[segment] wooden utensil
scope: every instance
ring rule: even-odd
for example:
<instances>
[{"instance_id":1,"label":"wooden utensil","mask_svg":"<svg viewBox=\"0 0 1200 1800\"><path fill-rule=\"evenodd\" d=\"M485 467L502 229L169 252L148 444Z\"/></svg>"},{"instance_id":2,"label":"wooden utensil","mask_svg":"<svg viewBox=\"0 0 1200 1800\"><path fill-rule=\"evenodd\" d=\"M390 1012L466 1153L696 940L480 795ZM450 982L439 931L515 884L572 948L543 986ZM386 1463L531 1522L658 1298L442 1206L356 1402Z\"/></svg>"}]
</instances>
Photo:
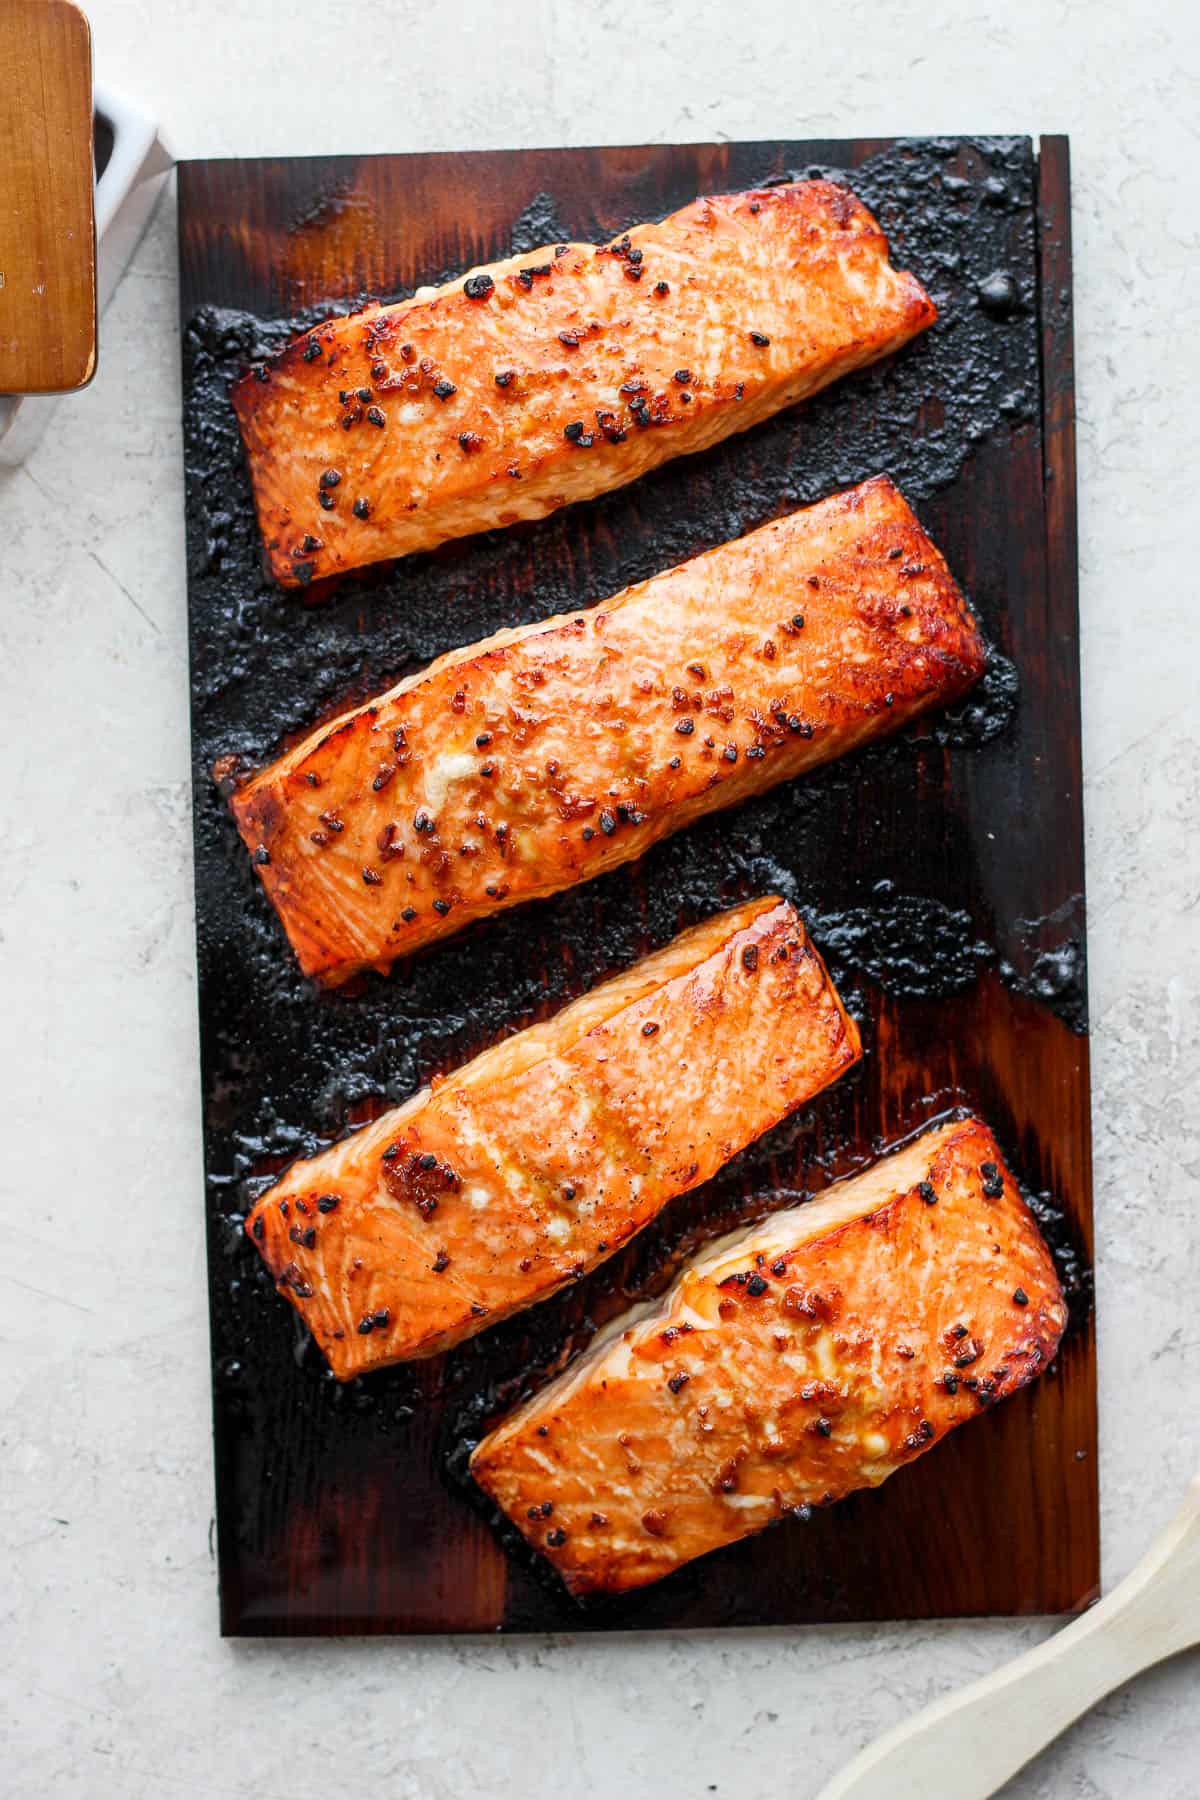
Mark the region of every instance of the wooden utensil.
<instances>
[{"instance_id":1,"label":"wooden utensil","mask_svg":"<svg viewBox=\"0 0 1200 1800\"><path fill-rule=\"evenodd\" d=\"M1047 1642L957 1693L945 1697L872 1743L827 1785L817 1800L926 1800L933 1794L953 1794L956 1800L985 1800L1069 1725L1113 1689L1164 1658L1200 1643L1200 1478L1188 1487L1182 1506L1142 1560L1110 1595Z\"/></svg>"},{"instance_id":2,"label":"wooden utensil","mask_svg":"<svg viewBox=\"0 0 1200 1800\"><path fill-rule=\"evenodd\" d=\"M0 293L0 394L65 392L90 381L96 362L96 255L93 188L92 64L90 30L84 15L67 0L0 0Z\"/></svg>"}]
</instances>

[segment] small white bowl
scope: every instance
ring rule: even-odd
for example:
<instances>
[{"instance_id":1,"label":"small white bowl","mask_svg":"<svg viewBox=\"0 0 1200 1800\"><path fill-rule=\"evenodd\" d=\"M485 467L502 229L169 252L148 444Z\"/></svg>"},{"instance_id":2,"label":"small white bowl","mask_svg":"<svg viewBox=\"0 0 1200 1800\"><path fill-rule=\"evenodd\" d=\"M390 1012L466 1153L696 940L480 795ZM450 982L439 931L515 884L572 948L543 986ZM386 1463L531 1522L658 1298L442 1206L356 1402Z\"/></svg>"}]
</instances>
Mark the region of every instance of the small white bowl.
<instances>
[{"instance_id":1,"label":"small white bowl","mask_svg":"<svg viewBox=\"0 0 1200 1800\"><path fill-rule=\"evenodd\" d=\"M97 166L95 197L98 309L102 312L124 272L141 237L173 160L159 137L157 125L135 105L111 89L98 87L94 94L95 139ZM0 465L14 466L23 462L41 435L53 409L65 396L17 396L0 397Z\"/></svg>"}]
</instances>

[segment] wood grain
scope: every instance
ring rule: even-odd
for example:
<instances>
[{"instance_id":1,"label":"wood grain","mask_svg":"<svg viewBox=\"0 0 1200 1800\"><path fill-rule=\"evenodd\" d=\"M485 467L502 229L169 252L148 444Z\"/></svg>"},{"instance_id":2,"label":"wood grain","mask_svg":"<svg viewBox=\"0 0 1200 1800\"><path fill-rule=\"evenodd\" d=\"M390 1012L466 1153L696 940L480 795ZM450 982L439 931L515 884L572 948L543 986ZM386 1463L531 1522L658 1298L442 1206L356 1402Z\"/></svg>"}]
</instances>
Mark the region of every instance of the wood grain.
<instances>
[{"instance_id":1,"label":"wood grain","mask_svg":"<svg viewBox=\"0 0 1200 1800\"><path fill-rule=\"evenodd\" d=\"M1099 1571L1089 1122L1073 485L1069 208L1065 142L967 139L784 143L184 164L179 182L198 932L223 1630L240 1634L673 1627L1074 1610L1095 1596ZM966 588L995 647L995 665L967 708L686 832L596 883L492 921L392 973L331 996L301 980L209 771L223 753L263 762L319 716L380 688L438 653L504 626L584 605L882 468L905 492ZM388 297L476 262L566 236L598 239L714 191L815 167L844 172L890 233L897 261L931 285L943 316L917 346L761 428L586 506L355 577L309 608L265 579L227 384L288 329L369 293ZM961 1104L984 1114L1038 1207L1071 1284L1073 1321L1053 1370L876 1490L718 1553L625 1601L582 1608L502 1535L463 1475L463 1447L631 1299L664 1286L681 1258L713 1235L815 1192L920 1125ZM781 889L798 904L863 1025L864 1068L657 1220L632 1247L564 1295L432 1362L388 1371L338 1389L292 1324L240 1228L247 1208L273 1173L736 898Z\"/></svg>"},{"instance_id":2,"label":"wood grain","mask_svg":"<svg viewBox=\"0 0 1200 1800\"><path fill-rule=\"evenodd\" d=\"M0 23L0 312L0 393L43 393L75 390L91 380L96 360L97 320L93 168L91 33L83 13L65 0L5 0Z\"/></svg>"},{"instance_id":3,"label":"wood grain","mask_svg":"<svg viewBox=\"0 0 1200 1800\"><path fill-rule=\"evenodd\" d=\"M817 1800L924 1800L944 1789L948 1770L954 1771L954 1800L988 1800L1039 1752L1107 1694L1161 1660L1200 1643L1200 1479L1191 1483L1178 1512L1132 1572L1097 1606L1050 1639L964 1689L941 1698L870 1745L823 1790Z\"/></svg>"}]
</instances>

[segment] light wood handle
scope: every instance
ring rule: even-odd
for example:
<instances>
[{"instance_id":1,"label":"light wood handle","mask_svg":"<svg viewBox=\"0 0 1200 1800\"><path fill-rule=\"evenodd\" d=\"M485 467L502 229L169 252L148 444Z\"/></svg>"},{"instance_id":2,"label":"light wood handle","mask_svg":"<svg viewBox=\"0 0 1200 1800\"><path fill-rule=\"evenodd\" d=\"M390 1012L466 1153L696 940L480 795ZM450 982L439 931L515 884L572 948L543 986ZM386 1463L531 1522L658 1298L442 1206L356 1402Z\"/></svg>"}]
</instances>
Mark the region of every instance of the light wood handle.
<instances>
[{"instance_id":1,"label":"light wood handle","mask_svg":"<svg viewBox=\"0 0 1200 1800\"><path fill-rule=\"evenodd\" d=\"M927 1800L935 1794L953 1794L956 1800L986 1800L1028 1761L1108 1692L1159 1660L1200 1641L1200 1477L1196 1477L1178 1512L1138 1565L1110 1595L1045 1643L968 1687L937 1702L867 1746L822 1792L818 1800Z\"/></svg>"}]
</instances>

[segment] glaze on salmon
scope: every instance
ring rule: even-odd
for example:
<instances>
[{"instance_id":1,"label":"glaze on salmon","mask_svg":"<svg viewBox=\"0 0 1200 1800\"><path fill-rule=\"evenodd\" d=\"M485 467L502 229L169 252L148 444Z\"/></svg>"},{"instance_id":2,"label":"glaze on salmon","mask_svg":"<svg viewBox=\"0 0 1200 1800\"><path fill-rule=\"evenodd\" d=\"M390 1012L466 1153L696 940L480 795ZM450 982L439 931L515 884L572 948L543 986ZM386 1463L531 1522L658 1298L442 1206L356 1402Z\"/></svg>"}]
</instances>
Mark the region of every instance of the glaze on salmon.
<instances>
[{"instance_id":1,"label":"glaze on salmon","mask_svg":"<svg viewBox=\"0 0 1200 1800\"><path fill-rule=\"evenodd\" d=\"M986 1125L969 1119L937 1129L811 1203L776 1213L762 1224L718 1242L684 1270L666 1296L612 1322L574 1364L482 1441L471 1458L473 1476L578 1595L634 1589L793 1512L878 1484L961 1424L1031 1381L1054 1357L1067 1314L1052 1260Z\"/></svg>"},{"instance_id":2,"label":"glaze on salmon","mask_svg":"<svg viewBox=\"0 0 1200 1800\"><path fill-rule=\"evenodd\" d=\"M595 877L707 813L742 801L957 697L981 674L986 654L976 625L940 554L889 479L877 477L623 592L600 607L510 631L454 652L315 733L232 793L238 828L305 972L329 983L391 962L486 915Z\"/></svg>"},{"instance_id":3,"label":"glaze on salmon","mask_svg":"<svg viewBox=\"0 0 1200 1800\"><path fill-rule=\"evenodd\" d=\"M616 488L676 456L702 450L773 415L845 374L895 350L932 323L937 312L918 280L889 266L886 240L868 210L842 186L818 180L697 200L661 223L641 225L609 245L561 244L512 257L400 302L325 321L238 381L233 391L269 566L278 581L293 586L555 510Z\"/></svg>"},{"instance_id":4,"label":"glaze on salmon","mask_svg":"<svg viewBox=\"0 0 1200 1800\"><path fill-rule=\"evenodd\" d=\"M618 1250L674 1197L706 1181L731 1156L841 1075L861 1055L858 1036L796 914L786 902L768 897L710 919L539 1025L518 1033L392 1112L311 1160L297 1162L254 1206L245 1229L342 1381L385 1363L432 1355L557 1291Z\"/></svg>"}]
</instances>

